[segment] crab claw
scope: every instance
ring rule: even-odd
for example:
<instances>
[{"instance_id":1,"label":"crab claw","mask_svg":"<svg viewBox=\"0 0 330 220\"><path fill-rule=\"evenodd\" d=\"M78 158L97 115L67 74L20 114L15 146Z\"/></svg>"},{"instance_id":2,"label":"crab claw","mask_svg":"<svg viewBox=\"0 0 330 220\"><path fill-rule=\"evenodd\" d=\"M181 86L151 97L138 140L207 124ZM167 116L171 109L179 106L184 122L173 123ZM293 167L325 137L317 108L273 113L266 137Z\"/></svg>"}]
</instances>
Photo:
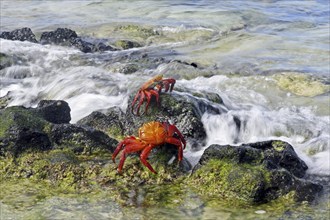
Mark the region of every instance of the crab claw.
<instances>
[{"instance_id":1,"label":"crab claw","mask_svg":"<svg viewBox=\"0 0 330 220\"><path fill-rule=\"evenodd\" d=\"M183 158L183 148L184 150L186 146L186 142L183 136L176 126L174 125L172 125L167 122L164 122L162 123L165 130L167 130L168 136L166 139L166 142L174 145L178 147L179 148L178 157L178 161L181 161Z\"/></svg>"}]
</instances>

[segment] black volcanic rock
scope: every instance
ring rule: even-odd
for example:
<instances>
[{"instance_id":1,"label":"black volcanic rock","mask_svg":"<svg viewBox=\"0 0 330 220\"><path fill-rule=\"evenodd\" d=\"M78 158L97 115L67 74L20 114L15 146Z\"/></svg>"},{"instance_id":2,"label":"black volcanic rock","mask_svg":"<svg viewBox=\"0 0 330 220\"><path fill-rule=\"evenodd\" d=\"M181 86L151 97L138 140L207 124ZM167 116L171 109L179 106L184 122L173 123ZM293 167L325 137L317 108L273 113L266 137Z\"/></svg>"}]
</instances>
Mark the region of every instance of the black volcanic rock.
<instances>
[{"instance_id":1,"label":"black volcanic rock","mask_svg":"<svg viewBox=\"0 0 330 220\"><path fill-rule=\"evenodd\" d=\"M67 28L59 28L54 31L47 32L43 32L40 39L40 43L43 44L53 44L69 46L73 43L70 42L74 40L79 37L78 36L75 31L72 30Z\"/></svg>"},{"instance_id":2,"label":"black volcanic rock","mask_svg":"<svg viewBox=\"0 0 330 220\"><path fill-rule=\"evenodd\" d=\"M71 112L71 110L67 102L59 100L41 100L38 104L36 111L46 120L52 123L58 124L65 123L69 123L71 119L70 110Z\"/></svg>"},{"instance_id":3,"label":"black volcanic rock","mask_svg":"<svg viewBox=\"0 0 330 220\"><path fill-rule=\"evenodd\" d=\"M4 32L0 33L0 38L11 40L27 41L35 43L38 43L34 34L30 28L24 27L24 28L13 30L15 31L8 32Z\"/></svg>"},{"instance_id":4,"label":"black volcanic rock","mask_svg":"<svg viewBox=\"0 0 330 220\"><path fill-rule=\"evenodd\" d=\"M209 188L199 189L209 196L215 193L222 194L226 197L235 198L250 203L259 203L268 202L291 193L292 199L299 202L305 201L312 202L323 189L322 185L313 182L302 178L305 174L308 167L297 155L292 146L285 142L281 141L266 141L237 146L223 145L210 145L204 152L198 163L194 168L190 181L194 184L204 182Z\"/></svg>"}]
</instances>

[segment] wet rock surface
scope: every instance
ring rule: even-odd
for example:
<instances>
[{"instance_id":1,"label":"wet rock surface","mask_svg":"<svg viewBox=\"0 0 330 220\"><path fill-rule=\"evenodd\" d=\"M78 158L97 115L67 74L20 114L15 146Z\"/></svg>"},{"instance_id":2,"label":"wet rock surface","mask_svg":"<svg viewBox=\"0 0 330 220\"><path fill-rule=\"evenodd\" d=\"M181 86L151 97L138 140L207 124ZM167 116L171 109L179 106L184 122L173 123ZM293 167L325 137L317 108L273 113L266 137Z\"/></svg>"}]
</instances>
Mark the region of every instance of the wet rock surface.
<instances>
[{"instance_id":1,"label":"wet rock surface","mask_svg":"<svg viewBox=\"0 0 330 220\"><path fill-rule=\"evenodd\" d=\"M142 45L137 42L132 41L128 40L119 40L115 42L115 46L116 46L124 50L134 48L141 47Z\"/></svg>"},{"instance_id":2,"label":"wet rock surface","mask_svg":"<svg viewBox=\"0 0 330 220\"><path fill-rule=\"evenodd\" d=\"M118 142L113 139L109 138L106 134L100 131L93 129L70 124L58 124L53 126L50 132L50 138L54 144L56 148L64 148L73 149L74 152L81 153L83 152L90 153L98 149L100 150L105 149L109 151L109 152L113 152L114 148Z\"/></svg>"},{"instance_id":3,"label":"wet rock surface","mask_svg":"<svg viewBox=\"0 0 330 220\"><path fill-rule=\"evenodd\" d=\"M35 35L30 28L24 27L26 28L17 29L13 31L9 32L4 32L0 33L0 38L11 40L26 41L32 42L33 43L37 43L36 37Z\"/></svg>"},{"instance_id":4,"label":"wet rock surface","mask_svg":"<svg viewBox=\"0 0 330 220\"><path fill-rule=\"evenodd\" d=\"M54 31L47 32L43 32L41 36L40 41L42 44L54 44L64 46L73 46L85 53L96 52L111 51L115 50L114 48L101 42L96 43L92 43L85 40L77 36L76 32L70 29L64 28L59 28Z\"/></svg>"},{"instance_id":5,"label":"wet rock surface","mask_svg":"<svg viewBox=\"0 0 330 220\"><path fill-rule=\"evenodd\" d=\"M105 134L90 127L79 127L68 123L71 119L70 112L70 108L66 102L59 100L44 100L39 103L37 108L27 108L19 106L8 107L0 110L1 119L0 120L1 127L0 128L0 151L3 156L9 154L15 156L27 151L30 152L36 152L54 149L54 147L70 148L71 147L76 149L80 152L87 151L91 153L94 148L112 151L118 142L110 138Z\"/></svg>"},{"instance_id":6,"label":"wet rock surface","mask_svg":"<svg viewBox=\"0 0 330 220\"><path fill-rule=\"evenodd\" d=\"M13 57L11 57L3 53L0 53L0 70L10 66L14 63Z\"/></svg>"},{"instance_id":7,"label":"wet rock surface","mask_svg":"<svg viewBox=\"0 0 330 220\"><path fill-rule=\"evenodd\" d=\"M203 181L217 183L210 185L202 192L206 194L219 193L224 193L231 197L254 203L267 202L271 201L287 194L292 193L292 199L296 201L313 201L322 190L322 185L301 178L304 176L308 166L297 155L291 145L285 142L279 141L262 142L240 145L242 146L216 145L212 145L207 148L198 163L194 168L192 178L192 182L199 182ZM206 171L210 173L205 175Z\"/></svg>"},{"instance_id":8,"label":"wet rock surface","mask_svg":"<svg viewBox=\"0 0 330 220\"><path fill-rule=\"evenodd\" d=\"M47 32L43 32L40 39L40 43L43 44L51 44L66 45L68 46L72 43L70 42L74 40L79 37L78 36L75 31L65 28L59 28L54 31Z\"/></svg>"},{"instance_id":9,"label":"wet rock surface","mask_svg":"<svg viewBox=\"0 0 330 220\"><path fill-rule=\"evenodd\" d=\"M17 29L13 31L9 32L4 32L0 33L0 38L10 40L29 41L33 43L50 44L65 46L75 47L85 53L97 52L112 51L116 50L116 49L102 42L90 42L78 36L76 32L70 29L66 28L59 28L54 31L43 32L40 37L40 41L36 40L35 35L30 28L24 28L20 29ZM91 40L94 41L96 40Z\"/></svg>"},{"instance_id":10,"label":"wet rock surface","mask_svg":"<svg viewBox=\"0 0 330 220\"><path fill-rule=\"evenodd\" d=\"M67 102L60 100L41 100L38 104L36 110L41 117L50 122L55 124L68 123L70 122L71 118L70 112L71 110Z\"/></svg>"},{"instance_id":11,"label":"wet rock surface","mask_svg":"<svg viewBox=\"0 0 330 220\"><path fill-rule=\"evenodd\" d=\"M124 134L124 130L125 130L124 126L125 120L124 122L125 117L124 113L120 108L116 107L113 107L109 109L104 113L97 111L93 112L89 115L78 121L77 124L82 125L89 126L102 131L109 135L110 136L122 138Z\"/></svg>"},{"instance_id":12,"label":"wet rock surface","mask_svg":"<svg viewBox=\"0 0 330 220\"><path fill-rule=\"evenodd\" d=\"M9 154L13 155L17 155L27 150L46 150L52 148L51 144L47 136L46 131L49 127L50 123L45 120L37 115L33 110L18 106L16 107L10 107L0 110L0 125L1 123L0 132L0 149L1 155L5 155Z\"/></svg>"}]
</instances>

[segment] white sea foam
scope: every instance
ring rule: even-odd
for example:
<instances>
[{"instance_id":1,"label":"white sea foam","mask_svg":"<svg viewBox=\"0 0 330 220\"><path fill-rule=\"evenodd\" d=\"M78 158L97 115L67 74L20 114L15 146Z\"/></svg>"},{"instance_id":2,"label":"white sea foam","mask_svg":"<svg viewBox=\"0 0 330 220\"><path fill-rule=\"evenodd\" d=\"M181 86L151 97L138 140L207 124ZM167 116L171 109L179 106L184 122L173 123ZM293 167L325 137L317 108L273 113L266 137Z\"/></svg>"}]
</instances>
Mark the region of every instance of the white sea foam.
<instances>
[{"instance_id":1,"label":"white sea foam","mask_svg":"<svg viewBox=\"0 0 330 220\"><path fill-rule=\"evenodd\" d=\"M215 92L221 96L228 111L219 115L205 113L202 117L202 121L207 134L207 142L201 151L192 153L186 152L188 156L193 163L197 162L199 157L206 147L212 144L225 144L238 145L244 143L248 143L276 139L285 141L291 144L295 149L297 153L307 164L310 168L308 172L328 175L330 171L329 161L330 149L330 118L328 113L324 112L320 115L316 114L316 109L312 106L305 106L305 103L316 103L320 107L328 104L321 98L319 102L315 99L306 97L286 96L285 91L281 91L269 77L263 76L232 77L224 76L214 76L209 78L200 77L190 80L179 80L178 85L199 91Z\"/></svg>"},{"instance_id":2,"label":"white sea foam","mask_svg":"<svg viewBox=\"0 0 330 220\"><path fill-rule=\"evenodd\" d=\"M329 158L330 152L329 120L328 117L321 117L313 115L304 111L297 112L291 108L282 109L274 111L261 111L254 107L249 110L234 110L218 115L213 115L206 113L203 115L202 120L207 133L207 142L206 147L212 144L218 144L222 145L227 144L236 145L244 143L251 143L259 141L272 140L282 140L291 144L295 149L297 153L307 164L310 168L307 172L328 175L330 170ZM238 118L241 122L239 127L234 121L234 117Z\"/></svg>"}]
</instances>

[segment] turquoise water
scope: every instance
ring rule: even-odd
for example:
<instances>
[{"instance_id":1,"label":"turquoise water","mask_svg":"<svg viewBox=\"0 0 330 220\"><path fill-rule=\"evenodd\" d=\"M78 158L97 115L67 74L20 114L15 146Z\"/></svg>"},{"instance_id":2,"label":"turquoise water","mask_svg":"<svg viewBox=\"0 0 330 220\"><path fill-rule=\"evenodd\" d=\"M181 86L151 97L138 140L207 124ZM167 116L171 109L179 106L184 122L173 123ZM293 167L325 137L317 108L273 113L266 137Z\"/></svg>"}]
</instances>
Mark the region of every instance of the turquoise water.
<instances>
[{"instance_id":1,"label":"turquoise water","mask_svg":"<svg viewBox=\"0 0 330 220\"><path fill-rule=\"evenodd\" d=\"M34 106L42 99L62 99L68 102L71 108L72 123L94 111L119 105L125 111L129 92L137 88L152 75L161 73L168 77L176 78L178 87L205 92L215 92L223 98L227 113L219 115L204 114L202 118L207 134L207 144L195 153L188 149L183 154L195 164L205 148L212 143L222 144L245 143L270 139L281 139L291 143L299 155L309 166L308 172L314 175L329 177L330 165L330 110L329 87L330 81L329 50L329 1L256 0L194 1L12 1L0 1L1 18L0 27L2 31L10 31L17 28L28 27L39 37L43 31L50 31L60 27L70 28L86 39L96 38L111 44L120 39L127 39L139 42L144 47L118 52L84 54L74 48L9 41L0 39L1 52L22 57L25 62L0 70L0 97L10 92L11 100L10 105ZM53 198L39 203L35 210L51 209L60 199ZM153 62L160 59L175 60L197 64L199 68L194 68L178 62ZM138 66L138 70L131 74L124 74L123 68L132 64ZM238 117L245 125L238 133L233 122L233 117ZM145 53L151 60L145 60L140 64L137 60ZM33 211L19 212L14 215L21 216L29 215ZM13 207L2 206L5 213L10 213ZM74 204L80 204L76 199L68 201ZM74 211L66 213L69 217L78 209ZM84 212L79 209L79 215L83 216ZM131 26L130 30L120 28ZM228 219L234 214L230 212ZM254 213L251 218L258 216ZM138 218L144 217L137 214Z\"/></svg>"}]
</instances>

